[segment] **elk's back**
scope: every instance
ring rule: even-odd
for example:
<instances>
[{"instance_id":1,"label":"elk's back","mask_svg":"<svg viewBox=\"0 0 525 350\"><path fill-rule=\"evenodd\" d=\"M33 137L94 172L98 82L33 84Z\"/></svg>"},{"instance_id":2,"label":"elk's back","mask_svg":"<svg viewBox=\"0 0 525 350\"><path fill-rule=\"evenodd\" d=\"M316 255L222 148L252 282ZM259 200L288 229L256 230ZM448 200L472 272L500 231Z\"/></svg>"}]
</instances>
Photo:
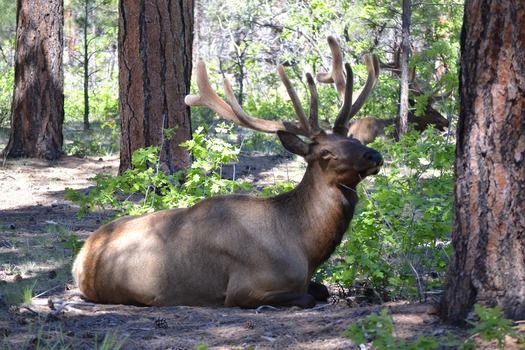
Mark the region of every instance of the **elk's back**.
<instances>
[{"instance_id":1,"label":"elk's back","mask_svg":"<svg viewBox=\"0 0 525 350\"><path fill-rule=\"evenodd\" d=\"M308 267L304 257L291 239L283 246L283 236L288 230L275 232L275 223L268 216L272 209L267 207L268 202L264 198L236 195L210 198L190 208L161 211L137 217L127 217L118 219L101 227L90 236L74 262L73 275L78 286L87 299L97 302L152 305L198 305L223 306L228 292L235 288L235 283L242 284L244 289L253 279L255 288L265 288L265 283L274 284L276 288L285 287L276 285L283 281L292 286L295 278L300 282L294 288L307 289ZM254 271L271 271L268 276L261 275L254 279Z\"/></svg>"}]
</instances>

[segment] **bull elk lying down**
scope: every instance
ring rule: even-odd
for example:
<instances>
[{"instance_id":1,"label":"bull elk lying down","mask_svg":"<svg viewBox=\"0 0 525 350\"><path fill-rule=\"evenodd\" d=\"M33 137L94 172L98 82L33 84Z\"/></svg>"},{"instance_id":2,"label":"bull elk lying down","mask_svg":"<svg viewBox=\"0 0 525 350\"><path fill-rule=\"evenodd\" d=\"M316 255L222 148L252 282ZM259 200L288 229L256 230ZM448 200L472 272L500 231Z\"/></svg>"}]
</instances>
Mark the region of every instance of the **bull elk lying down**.
<instances>
[{"instance_id":1,"label":"bull elk lying down","mask_svg":"<svg viewBox=\"0 0 525 350\"><path fill-rule=\"evenodd\" d=\"M393 135L387 134L386 135L385 128L395 125L395 118L382 119L375 117L367 117L354 121L349 127L349 135L357 139L366 145L374 141L378 137L384 140L393 138ZM433 126L438 130L442 132L449 126L449 121L430 105L425 106L425 114L420 116L415 116L414 111L409 111L407 120L409 125L414 125L414 129L421 132L427 129L428 127Z\"/></svg>"},{"instance_id":2,"label":"bull elk lying down","mask_svg":"<svg viewBox=\"0 0 525 350\"><path fill-rule=\"evenodd\" d=\"M396 118L382 119L374 117L364 117L364 118L351 122L348 128L349 135L357 139L365 145L371 143L379 136L384 140L394 137L385 133L385 128L394 125ZM407 121L409 125L414 124L414 129L421 132L425 130L431 125L440 131L444 131L449 125L449 121L438 111L432 107L433 104L441 101L450 94L450 91L442 94L439 94L435 91L430 94L426 104L424 114L420 116L416 116L413 110L409 111ZM316 77L319 82L324 83L334 83L341 97L344 98L345 90L345 82L342 70L342 63L343 59L341 51L336 41L329 39L329 43L332 55L332 71L329 73L318 73ZM396 76L401 77L400 62L400 50L396 50L393 61L389 63L384 63L379 61L380 68L393 72ZM409 71L409 90L416 96L421 96L425 94L424 89L420 87L416 80L416 66ZM409 102L414 106L414 100Z\"/></svg>"},{"instance_id":3,"label":"bull elk lying down","mask_svg":"<svg viewBox=\"0 0 525 350\"><path fill-rule=\"evenodd\" d=\"M310 113L307 117L282 66L278 70L287 89L299 120L294 122L257 119L245 113L236 101L228 81L223 81L229 105L212 90L204 63L197 64L198 95L185 97L189 106L206 106L239 125L259 131L276 133L287 150L304 158L308 165L303 179L292 191L270 198L266 198L237 194L208 198L189 208L165 210L135 217L122 217L101 227L88 238L73 264L73 275L83 295L93 302L161 306L172 305L220 306L254 308L262 305L312 307L316 304L316 299L327 299L326 287L309 282L317 267L330 256L341 240L352 218L357 200L356 187L363 178L377 173L384 161L378 152L347 136L349 122L365 101L376 81L379 68L378 60L374 55L373 59L366 57L368 80L358 96L352 97L352 71L349 64L345 65L347 77L344 102L333 127L333 134L322 130L318 123L318 95L312 75L306 74L311 97ZM311 142L305 143L298 135L306 136Z\"/></svg>"}]
</instances>

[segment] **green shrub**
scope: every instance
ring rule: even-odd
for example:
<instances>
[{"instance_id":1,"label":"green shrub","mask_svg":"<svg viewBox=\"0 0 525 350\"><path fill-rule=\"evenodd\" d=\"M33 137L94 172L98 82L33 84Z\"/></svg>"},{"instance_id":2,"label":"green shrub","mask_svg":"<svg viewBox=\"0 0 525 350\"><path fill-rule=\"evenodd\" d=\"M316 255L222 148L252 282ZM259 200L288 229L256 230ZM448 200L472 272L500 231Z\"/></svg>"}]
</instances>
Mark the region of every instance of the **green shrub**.
<instances>
[{"instance_id":1,"label":"green shrub","mask_svg":"<svg viewBox=\"0 0 525 350\"><path fill-rule=\"evenodd\" d=\"M203 128L198 128L193 135L193 139L186 142L182 145L187 148L194 160L190 168L185 172L178 172L174 174L167 174L160 170L159 153L160 147L151 147L135 151L132 156L132 162L133 168L127 170L120 176L97 174L92 180L97 183L86 195L68 188L66 192L66 198L81 206L79 217L88 211L100 209L118 209L117 215L137 215L162 209L188 207L205 198L219 194L230 193L239 189L250 190L250 186L242 182L223 179L221 175L222 166L236 160L239 149L219 137L211 137L205 134ZM225 135L231 132L230 128L222 124L215 129L220 134Z\"/></svg>"},{"instance_id":2,"label":"green shrub","mask_svg":"<svg viewBox=\"0 0 525 350\"><path fill-rule=\"evenodd\" d=\"M393 334L395 327L392 319L387 308L383 309L379 314L373 313L366 317L361 321L349 325L342 335L347 337L359 345L369 343L379 350L388 349L411 350L409 349L417 350L434 349L441 345L460 350L470 350L479 348L474 341L472 337L476 335L482 340L486 342L497 340L499 349L504 349L506 345L505 336L513 337L523 343L523 338L514 330L512 321L503 317L503 313L501 307L497 306L493 308L486 308L476 303L474 306L476 314L480 317L478 321L467 321L473 327L467 331L472 336L466 339L454 334L449 333L440 338L433 336L420 335L415 339L411 340L394 338Z\"/></svg>"},{"instance_id":3,"label":"green shrub","mask_svg":"<svg viewBox=\"0 0 525 350\"><path fill-rule=\"evenodd\" d=\"M118 153L120 145L118 121L116 118L102 123L96 122L91 124L91 129L87 131L84 130L68 133L69 142L65 143L64 150L67 154L84 157L85 156L92 156L109 155Z\"/></svg>"},{"instance_id":4,"label":"green shrub","mask_svg":"<svg viewBox=\"0 0 525 350\"><path fill-rule=\"evenodd\" d=\"M9 126L14 83L14 68L6 64L0 62L0 128Z\"/></svg>"},{"instance_id":5,"label":"green shrub","mask_svg":"<svg viewBox=\"0 0 525 350\"><path fill-rule=\"evenodd\" d=\"M397 339L393 336L394 326L392 318L388 313L388 309L384 308L379 314L373 313L368 316L362 321L356 323L350 324L346 330L342 332L342 335L347 337L359 345L371 342L375 348L381 350L385 349L402 350L428 350L437 348L440 343L436 337L430 336L420 335L412 341L404 339Z\"/></svg>"},{"instance_id":6,"label":"green shrub","mask_svg":"<svg viewBox=\"0 0 525 350\"><path fill-rule=\"evenodd\" d=\"M429 130L422 135L417 132L408 133L398 142L375 141L370 147L379 150L387 161L382 172L369 180L370 184L365 184L359 187L360 202L350 228L334 258L320 270L333 282L337 282L346 287L362 285L372 288L385 300L398 296L407 297L422 297L425 290L443 282L442 275L448 263L450 235L452 224L452 205L454 144L444 137Z\"/></svg>"},{"instance_id":7,"label":"green shrub","mask_svg":"<svg viewBox=\"0 0 525 350\"><path fill-rule=\"evenodd\" d=\"M479 320L475 321L468 321L469 324L473 326L473 328L469 329L469 334L473 335L477 334L482 340L486 341L497 340L499 349L504 349L506 345L505 336L507 335L516 338L517 334L513 328L513 321L510 320L503 317L503 313L502 309L499 305L492 308L486 308L476 303L474 306L476 314L479 316Z\"/></svg>"}]
</instances>

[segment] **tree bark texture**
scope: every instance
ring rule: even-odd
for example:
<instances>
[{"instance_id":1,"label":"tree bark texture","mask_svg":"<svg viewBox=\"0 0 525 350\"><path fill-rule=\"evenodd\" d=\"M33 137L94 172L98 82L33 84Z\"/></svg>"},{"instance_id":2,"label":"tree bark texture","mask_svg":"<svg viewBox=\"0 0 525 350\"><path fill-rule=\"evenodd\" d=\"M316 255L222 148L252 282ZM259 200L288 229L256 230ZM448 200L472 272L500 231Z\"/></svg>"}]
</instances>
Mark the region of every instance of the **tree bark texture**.
<instances>
[{"instance_id":1,"label":"tree bark texture","mask_svg":"<svg viewBox=\"0 0 525 350\"><path fill-rule=\"evenodd\" d=\"M125 1L121 0L119 4L120 11L119 28L120 113L121 121L120 173L131 167L131 156L136 149L152 146L161 146L161 161L171 173L189 168L191 160L188 151L178 145L191 137L190 108L184 104L184 98L190 91L192 64L192 49L194 14L194 0L164 1L155 2L144 0ZM174 129L174 134L170 139L163 131L164 127Z\"/></svg>"},{"instance_id":2,"label":"tree bark texture","mask_svg":"<svg viewBox=\"0 0 525 350\"><path fill-rule=\"evenodd\" d=\"M499 305L503 308L505 317L513 319L525 319L525 82L525 6L523 0L466 0L461 43L460 90L460 112L458 125L455 169L454 210L455 214L452 240L454 252L449 268L441 308L443 318L452 323L461 324L476 303L489 307Z\"/></svg>"},{"instance_id":3,"label":"tree bark texture","mask_svg":"<svg viewBox=\"0 0 525 350\"><path fill-rule=\"evenodd\" d=\"M399 106L398 117L396 120L396 132L395 136L397 140L404 134L408 132L409 97L409 68L410 46L411 7L411 0L402 0L402 27L401 58L401 70L400 89Z\"/></svg>"},{"instance_id":4,"label":"tree bark texture","mask_svg":"<svg viewBox=\"0 0 525 350\"><path fill-rule=\"evenodd\" d=\"M58 159L63 153L63 137L62 130L64 118L64 92L63 55L63 4L61 0L17 0L17 22L14 87L11 111L11 126L9 140L3 155L12 158L22 157L39 158L53 160Z\"/></svg>"}]
</instances>

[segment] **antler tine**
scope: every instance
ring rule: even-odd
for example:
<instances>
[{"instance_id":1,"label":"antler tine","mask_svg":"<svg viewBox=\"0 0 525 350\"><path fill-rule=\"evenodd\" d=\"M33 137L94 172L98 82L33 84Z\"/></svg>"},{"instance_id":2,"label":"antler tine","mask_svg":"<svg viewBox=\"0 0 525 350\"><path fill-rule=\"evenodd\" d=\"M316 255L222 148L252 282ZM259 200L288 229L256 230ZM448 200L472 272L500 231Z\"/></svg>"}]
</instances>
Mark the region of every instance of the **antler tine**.
<instances>
[{"instance_id":1,"label":"antler tine","mask_svg":"<svg viewBox=\"0 0 525 350\"><path fill-rule=\"evenodd\" d=\"M341 99L344 100L345 88L345 80L342 69L343 69L343 56L339 45L334 37L328 36L327 40L332 54L332 70L329 72L323 72L316 75L317 80L322 83L334 83Z\"/></svg>"},{"instance_id":2,"label":"antler tine","mask_svg":"<svg viewBox=\"0 0 525 350\"><path fill-rule=\"evenodd\" d=\"M336 119L333 129L335 133L346 134L350 120L361 108L378 80L378 77L381 64L377 55L373 55L371 60L368 55L364 55L368 73L367 81L364 86L354 93L353 91L353 73L349 64L345 64L346 76L346 81L342 71L343 63L343 56L339 45L334 37L328 36L328 42L332 55L332 68L331 72L321 73L317 74L317 80L322 83L334 83L342 101L343 99L343 105Z\"/></svg>"},{"instance_id":3,"label":"antler tine","mask_svg":"<svg viewBox=\"0 0 525 350\"><path fill-rule=\"evenodd\" d=\"M310 94L310 113L309 117L310 125L313 132L322 130L319 125L318 116L318 107L319 103L318 94L316 87L315 82L311 74L307 72L306 76L309 88Z\"/></svg>"},{"instance_id":4,"label":"antler tine","mask_svg":"<svg viewBox=\"0 0 525 350\"><path fill-rule=\"evenodd\" d=\"M184 101L189 106L202 106L210 108L225 118L235 123L243 124L237 117L230 106L216 94L210 84L205 64L203 61L199 61L196 68L197 84L199 91L198 95L187 95Z\"/></svg>"},{"instance_id":5,"label":"antler tine","mask_svg":"<svg viewBox=\"0 0 525 350\"><path fill-rule=\"evenodd\" d=\"M367 54L364 57L368 73L367 81L363 87L358 91L354 93L353 101L352 106L352 110L350 114L350 119L359 111L370 94L373 88L376 84L378 80L379 72L379 61L378 56L374 54L371 59Z\"/></svg>"},{"instance_id":6,"label":"antler tine","mask_svg":"<svg viewBox=\"0 0 525 350\"><path fill-rule=\"evenodd\" d=\"M308 135L306 136L311 136L312 133L310 125L303 108L299 98L289 78L285 71L284 66L280 64L278 67L278 71L282 81L287 91L294 108L296 114L298 118L300 123L304 128Z\"/></svg>"},{"instance_id":7,"label":"antler tine","mask_svg":"<svg viewBox=\"0 0 525 350\"><path fill-rule=\"evenodd\" d=\"M352 92L353 88L353 83L349 80L353 80L353 74L350 66L347 62L345 66L347 73L347 82L344 102L340 112L336 119L333 130L336 132L347 135L349 123L353 116L355 116L369 96L373 88L376 84L378 80L380 63L378 57L374 54L371 59L369 55L364 56L368 74L367 80L364 86L355 92Z\"/></svg>"},{"instance_id":8,"label":"antler tine","mask_svg":"<svg viewBox=\"0 0 525 350\"><path fill-rule=\"evenodd\" d=\"M439 102L441 102L452 94L452 90L450 90L440 93L438 93L441 87L437 87L431 94L429 98L429 100L431 104Z\"/></svg>"},{"instance_id":9,"label":"antler tine","mask_svg":"<svg viewBox=\"0 0 525 350\"><path fill-rule=\"evenodd\" d=\"M384 63L380 60L379 62L381 69L389 70L394 73L397 77L401 77L401 72L400 59L401 49L399 46L394 53L393 61L389 63ZM420 96L425 94L425 89L420 86L416 79L416 72L417 66L413 66L415 67L409 68L408 76L409 88L412 93L416 96ZM438 95L439 87L429 94L429 105L444 98L446 98L450 95L450 91L439 94ZM428 86L428 81L426 85Z\"/></svg>"},{"instance_id":10,"label":"antler tine","mask_svg":"<svg viewBox=\"0 0 525 350\"><path fill-rule=\"evenodd\" d=\"M274 133L280 130L285 130L286 128L282 122L276 121L272 121L261 119L255 118L246 113L239 104L234 94L230 83L228 79L224 79L223 86L225 91L226 97L234 113L240 122L239 124L246 127L257 131L268 132Z\"/></svg>"},{"instance_id":11,"label":"antler tine","mask_svg":"<svg viewBox=\"0 0 525 350\"><path fill-rule=\"evenodd\" d=\"M351 116L352 106L353 84L353 72L350 65L346 62L345 69L347 74L347 78L345 86L345 91L343 97L343 106L338 114L334 123L333 132L345 136L345 138L348 133L348 127Z\"/></svg>"},{"instance_id":12,"label":"antler tine","mask_svg":"<svg viewBox=\"0 0 525 350\"><path fill-rule=\"evenodd\" d=\"M199 90L198 95L187 95L185 98L185 103L190 106L202 106L210 108L226 119L239 125L258 131L270 133L274 133L280 130L285 131L304 136L310 137L310 133L301 125L296 122L278 121L261 119L251 116L244 111L238 103L235 97L228 79L224 79L224 87L229 105L216 94L211 86L206 69L205 63L201 61L197 63L196 73L197 75L197 83Z\"/></svg>"}]
</instances>

